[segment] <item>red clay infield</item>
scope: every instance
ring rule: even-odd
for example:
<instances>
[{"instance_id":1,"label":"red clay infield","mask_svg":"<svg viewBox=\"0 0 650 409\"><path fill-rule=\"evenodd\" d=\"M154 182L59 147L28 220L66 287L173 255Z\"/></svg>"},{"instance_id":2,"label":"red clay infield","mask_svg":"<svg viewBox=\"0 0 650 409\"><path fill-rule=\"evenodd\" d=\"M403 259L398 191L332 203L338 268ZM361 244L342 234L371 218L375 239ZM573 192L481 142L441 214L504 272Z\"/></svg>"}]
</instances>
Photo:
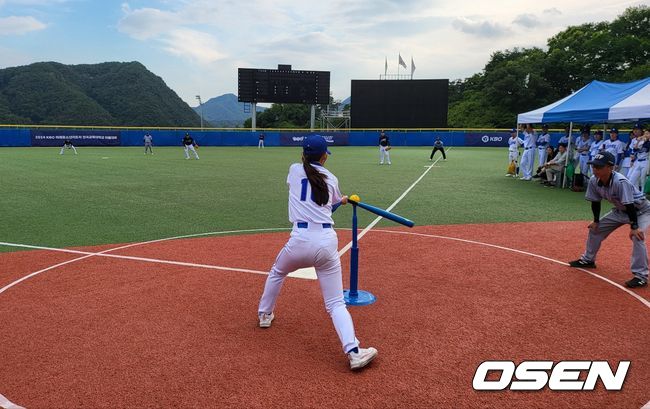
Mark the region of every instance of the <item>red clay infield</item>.
<instances>
[{"instance_id":1,"label":"red clay infield","mask_svg":"<svg viewBox=\"0 0 650 409\"><path fill-rule=\"evenodd\" d=\"M381 355L363 372L351 373L323 305L317 281L290 278L284 285L272 329L257 329L256 307L265 279L263 275L94 256L61 266L29 279L0 294L0 395L25 408L137 408L162 407L223 408L505 408L641 408L649 401L650 355L647 351L650 334L650 308L627 293L584 272L538 258L495 248L437 238L372 231L360 240L360 288L373 292L379 300L371 306L350 308L362 346L376 346ZM606 391L599 382L595 391L476 392L471 388L475 369L483 360L574 360L633 361L622 391ZM289 232L252 235L196 238L148 244L117 251L113 254L267 271ZM583 248L587 222L559 222L480 225L428 226L403 231L455 237L505 246L565 261L578 257ZM39 251L0 253L0 288L30 273L81 255ZM620 284L631 277L628 272L631 244L623 228L608 239L601 252L595 272ZM349 229L338 231L341 248L350 240ZM633 291L646 300L650 299L649 288ZM346 284L349 255L343 257ZM86 248L94 252L118 245Z\"/></svg>"}]
</instances>

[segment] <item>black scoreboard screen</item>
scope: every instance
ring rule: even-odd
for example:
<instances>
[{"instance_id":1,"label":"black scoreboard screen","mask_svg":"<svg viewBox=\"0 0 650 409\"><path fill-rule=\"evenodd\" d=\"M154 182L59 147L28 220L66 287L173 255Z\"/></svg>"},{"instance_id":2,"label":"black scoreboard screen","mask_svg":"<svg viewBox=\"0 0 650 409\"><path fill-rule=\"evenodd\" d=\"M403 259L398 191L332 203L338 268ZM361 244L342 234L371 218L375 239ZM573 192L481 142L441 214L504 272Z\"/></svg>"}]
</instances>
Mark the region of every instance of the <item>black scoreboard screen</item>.
<instances>
[{"instance_id":1,"label":"black scoreboard screen","mask_svg":"<svg viewBox=\"0 0 650 409\"><path fill-rule=\"evenodd\" d=\"M421 79L417 80L351 80L351 125L355 128L434 128L447 126L448 100L448 89L449 83L447 79Z\"/></svg>"},{"instance_id":2,"label":"black scoreboard screen","mask_svg":"<svg viewBox=\"0 0 650 409\"><path fill-rule=\"evenodd\" d=\"M280 66L279 69L238 68L238 102L296 103L307 104L329 104L330 92L330 71L306 71L292 70L287 66Z\"/></svg>"}]
</instances>

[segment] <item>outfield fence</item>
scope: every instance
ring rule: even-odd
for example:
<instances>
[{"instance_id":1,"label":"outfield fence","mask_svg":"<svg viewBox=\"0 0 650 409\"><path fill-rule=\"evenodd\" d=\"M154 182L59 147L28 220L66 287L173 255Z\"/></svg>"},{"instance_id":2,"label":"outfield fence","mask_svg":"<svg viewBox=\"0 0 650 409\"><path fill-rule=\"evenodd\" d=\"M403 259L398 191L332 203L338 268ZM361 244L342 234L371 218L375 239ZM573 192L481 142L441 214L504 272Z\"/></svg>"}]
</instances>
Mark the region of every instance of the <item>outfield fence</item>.
<instances>
[{"instance_id":1,"label":"outfield fence","mask_svg":"<svg viewBox=\"0 0 650 409\"><path fill-rule=\"evenodd\" d=\"M160 128L137 128L131 127L119 128L82 126L78 127L66 126L0 126L0 147L43 147L62 146L64 140L69 139L76 146L142 146L144 133L151 133L155 146L179 146L185 133L189 133L201 146L257 146L260 133L265 135L265 147L282 146L300 146L304 136L310 134L310 130L278 129L259 130L254 132L249 130L235 129ZM446 129L396 129L386 130L392 146L431 146L436 138L440 137L445 146L502 147L508 146L509 130L499 129ZM317 130L313 132L325 136L333 146L373 146L378 145L379 130L371 129L340 131ZM561 129L550 133L552 145L556 145L564 133ZM626 137L623 133L621 140L626 141Z\"/></svg>"}]
</instances>

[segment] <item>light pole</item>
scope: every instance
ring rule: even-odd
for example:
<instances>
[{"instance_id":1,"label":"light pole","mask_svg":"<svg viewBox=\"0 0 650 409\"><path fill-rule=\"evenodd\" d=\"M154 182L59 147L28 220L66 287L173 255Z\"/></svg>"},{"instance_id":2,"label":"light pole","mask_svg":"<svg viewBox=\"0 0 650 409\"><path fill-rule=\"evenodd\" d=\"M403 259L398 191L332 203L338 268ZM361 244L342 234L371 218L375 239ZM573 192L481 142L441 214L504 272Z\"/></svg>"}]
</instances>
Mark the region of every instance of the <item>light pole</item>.
<instances>
[{"instance_id":1,"label":"light pole","mask_svg":"<svg viewBox=\"0 0 650 409\"><path fill-rule=\"evenodd\" d=\"M201 124L201 128L203 131L203 113L201 97L200 95L196 95L196 98L199 102L200 110Z\"/></svg>"}]
</instances>

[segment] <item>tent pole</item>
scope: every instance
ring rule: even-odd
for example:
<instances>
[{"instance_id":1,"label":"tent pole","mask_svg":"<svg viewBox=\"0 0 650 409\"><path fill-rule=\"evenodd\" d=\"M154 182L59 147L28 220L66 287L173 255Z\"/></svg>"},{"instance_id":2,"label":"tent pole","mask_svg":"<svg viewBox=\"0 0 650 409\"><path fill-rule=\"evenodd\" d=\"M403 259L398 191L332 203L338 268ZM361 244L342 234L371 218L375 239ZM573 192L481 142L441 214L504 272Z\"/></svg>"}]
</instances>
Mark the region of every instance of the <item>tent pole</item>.
<instances>
[{"instance_id":1,"label":"tent pole","mask_svg":"<svg viewBox=\"0 0 650 409\"><path fill-rule=\"evenodd\" d=\"M567 179L566 170L571 155L570 154L571 142L572 138L573 122L570 122L569 131L568 141L567 152L567 158L566 158L564 167L562 188L565 188Z\"/></svg>"}]
</instances>

